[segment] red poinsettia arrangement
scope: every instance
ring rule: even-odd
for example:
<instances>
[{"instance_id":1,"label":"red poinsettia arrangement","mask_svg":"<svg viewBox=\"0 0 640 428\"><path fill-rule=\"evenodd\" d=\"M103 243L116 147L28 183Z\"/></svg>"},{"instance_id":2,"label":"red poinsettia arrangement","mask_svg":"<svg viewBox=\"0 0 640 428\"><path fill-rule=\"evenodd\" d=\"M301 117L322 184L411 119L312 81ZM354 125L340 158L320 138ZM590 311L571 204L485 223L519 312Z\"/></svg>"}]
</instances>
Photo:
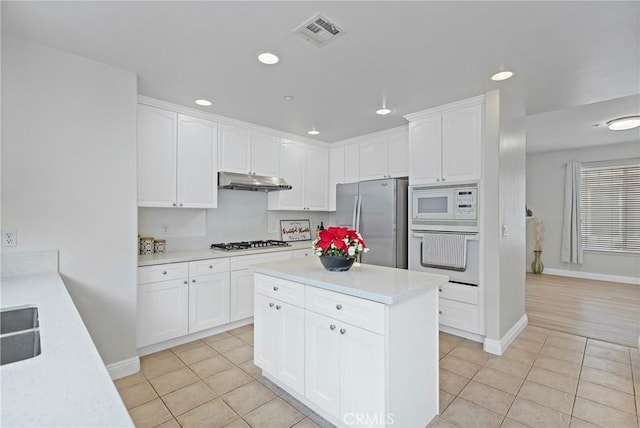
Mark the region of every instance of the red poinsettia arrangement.
<instances>
[{"instance_id":1,"label":"red poinsettia arrangement","mask_svg":"<svg viewBox=\"0 0 640 428\"><path fill-rule=\"evenodd\" d=\"M349 229L344 227L330 227L320 231L317 238L313 243L313 249L315 254L319 256L325 255L338 256L344 257L350 259L356 259L359 254L369 250L366 245L362 237L358 231Z\"/></svg>"}]
</instances>

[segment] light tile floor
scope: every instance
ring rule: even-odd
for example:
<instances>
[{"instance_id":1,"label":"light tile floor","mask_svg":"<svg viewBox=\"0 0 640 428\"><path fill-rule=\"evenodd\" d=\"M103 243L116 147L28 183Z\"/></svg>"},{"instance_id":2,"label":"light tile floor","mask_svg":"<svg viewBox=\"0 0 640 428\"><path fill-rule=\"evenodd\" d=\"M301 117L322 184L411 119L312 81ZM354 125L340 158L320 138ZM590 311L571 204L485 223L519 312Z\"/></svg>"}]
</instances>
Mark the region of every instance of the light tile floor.
<instances>
[{"instance_id":1,"label":"light tile floor","mask_svg":"<svg viewBox=\"0 0 640 428\"><path fill-rule=\"evenodd\" d=\"M430 424L430 428L441 427L613 427L617 428L638 427L640 403L640 357L636 349L535 327L528 326L501 357L485 353L480 344L444 333L440 333L440 415ZM137 374L115 381L116 385L137 427L201 427L269 427L280 428L331 427L329 423L261 376L261 371L253 363L253 325L239 328L141 358L142 370Z\"/></svg>"}]
</instances>

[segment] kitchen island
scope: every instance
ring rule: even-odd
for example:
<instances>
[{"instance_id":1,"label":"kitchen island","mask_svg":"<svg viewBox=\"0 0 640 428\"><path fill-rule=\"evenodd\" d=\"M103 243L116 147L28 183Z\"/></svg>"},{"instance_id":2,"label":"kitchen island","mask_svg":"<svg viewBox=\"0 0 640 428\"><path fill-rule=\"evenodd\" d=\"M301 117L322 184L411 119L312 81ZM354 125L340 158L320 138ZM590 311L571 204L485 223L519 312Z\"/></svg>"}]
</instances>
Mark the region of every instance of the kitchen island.
<instances>
[{"instance_id":1,"label":"kitchen island","mask_svg":"<svg viewBox=\"0 0 640 428\"><path fill-rule=\"evenodd\" d=\"M356 263L348 272L327 272L314 256L304 259L255 265L255 340L254 363L263 370L263 374L326 419L339 426L377 426L426 427L438 411L438 288L448 281L447 276Z\"/></svg>"}]
</instances>

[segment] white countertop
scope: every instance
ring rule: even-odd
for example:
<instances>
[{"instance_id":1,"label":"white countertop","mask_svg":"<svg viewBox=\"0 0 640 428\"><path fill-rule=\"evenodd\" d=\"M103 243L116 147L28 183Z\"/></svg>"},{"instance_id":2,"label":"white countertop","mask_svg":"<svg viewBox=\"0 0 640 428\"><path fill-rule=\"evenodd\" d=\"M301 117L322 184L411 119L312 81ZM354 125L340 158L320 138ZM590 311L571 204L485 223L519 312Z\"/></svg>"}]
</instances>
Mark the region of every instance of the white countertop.
<instances>
[{"instance_id":1,"label":"white countertop","mask_svg":"<svg viewBox=\"0 0 640 428\"><path fill-rule=\"evenodd\" d=\"M138 267L170 263L175 263L211 259L241 256L257 254L263 254L273 252L290 251L304 249L311 249L312 241L300 241L298 242L291 242L289 247L274 247L257 249L229 251L206 249L177 251L162 253L157 253L146 255L140 255L138 258Z\"/></svg>"},{"instance_id":2,"label":"white countertop","mask_svg":"<svg viewBox=\"0 0 640 428\"><path fill-rule=\"evenodd\" d=\"M0 366L1 399L2 407L0 426L80 426L123 427L134 426L131 419L60 276L56 273L7 277L3 278L0 290L2 308L26 305L37 305L39 313L41 344L42 354L33 358Z\"/></svg>"},{"instance_id":3,"label":"white countertop","mask_svg":"<svg viewBox=\"0 0 640 428\"><path fill-rule=\"evenodd\" d=\"M280 278L361 298L391 305L407 300L432 288L440 286L448 281L448 276L356 263L348 272L330 272L324 269L318 257L314 256L305 258L287 261L259 264L252 267L255 272Z\"/></svg>"}]
</instances>

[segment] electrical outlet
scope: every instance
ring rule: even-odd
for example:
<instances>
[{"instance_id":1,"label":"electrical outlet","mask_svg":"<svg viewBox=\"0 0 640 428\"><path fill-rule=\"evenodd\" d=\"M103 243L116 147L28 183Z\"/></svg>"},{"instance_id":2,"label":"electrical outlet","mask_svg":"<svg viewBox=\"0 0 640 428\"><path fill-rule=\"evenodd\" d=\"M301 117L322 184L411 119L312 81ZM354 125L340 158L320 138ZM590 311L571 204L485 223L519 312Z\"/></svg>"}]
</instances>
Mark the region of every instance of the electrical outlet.
<instances>
[{"instance_id":1,"label":"electrical outlet","mask_svg":"<svg viewBox=\"0 0 640 428\"><path fill-rule=\"evenodd\" d=\"M169 226L165 224L164 223L161 227L162 233L163 235L167 235L169 231Z\"/></svg>"},{"instance_id":2,"label":"electrical outlet","mask_svg":"<svg viewBox=\"0 0 640 428\"><path fill-rule=\"evenodd\" d=\"M15 231L2 231L2 247L13 247L17 246L17 232Z\"/></svg>"}]
</instances>

